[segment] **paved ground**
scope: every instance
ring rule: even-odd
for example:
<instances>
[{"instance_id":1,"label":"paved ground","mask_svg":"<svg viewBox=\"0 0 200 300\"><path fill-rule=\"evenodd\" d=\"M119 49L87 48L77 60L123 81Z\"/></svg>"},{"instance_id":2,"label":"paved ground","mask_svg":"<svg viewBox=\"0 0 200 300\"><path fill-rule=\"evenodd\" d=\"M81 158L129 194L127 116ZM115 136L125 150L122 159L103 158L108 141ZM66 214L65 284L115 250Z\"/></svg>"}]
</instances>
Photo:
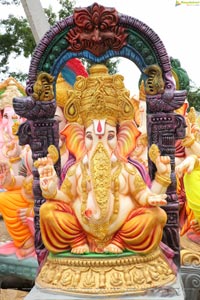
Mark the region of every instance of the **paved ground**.
<instances>
[{"instance_id":1,"label":"paved ground","mask_svg":"<svg viewBox=\"0 0 200 300\"><path fill-rule=\"evenodd\" d=\"M28 293L33 286L35 284L31 281L12 276L1 276L0 274L0 300L22 300ZM10 240L12 240L11 239L8 233L5 225L0 215L0 242L4 242Z\"/></svg>"},{"instance_id":2,"label":"paved ground","mask_svg":"<svg viewBox=\"0 0 200 300\"><path fill-rule=\"evenodd\" d=\"M27 293L22 291L11 289L0 289L0 300L23 300L27 294Z\"/></svg>"}]
</instances>

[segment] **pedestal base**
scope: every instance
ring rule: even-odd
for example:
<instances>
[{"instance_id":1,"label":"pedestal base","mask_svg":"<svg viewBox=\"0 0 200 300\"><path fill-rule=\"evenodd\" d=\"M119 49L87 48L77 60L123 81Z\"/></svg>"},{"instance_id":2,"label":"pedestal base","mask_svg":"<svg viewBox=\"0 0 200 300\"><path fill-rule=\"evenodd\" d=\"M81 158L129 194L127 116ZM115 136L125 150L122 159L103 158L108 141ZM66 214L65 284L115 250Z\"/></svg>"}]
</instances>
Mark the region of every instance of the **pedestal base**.
<instances>
[{"instance_id":1,"label":"pedestal base","mask_svg":"<svg viewBox=\"0 0 200 300\"><path fill-rule=\"evenodd\" d=\"M80 295L76 296L64 294L53 293L53 291L50 293L46 291L35 286L31 291L24 299L25 300L81 300L85 299L90 300L108 300L106 299L113 300L157 300L185 300L185 296L181 280L179 276L177 276L177 278L176 282L171 285L166 286L155 289L150 289L143 295L134 295L134 299L132 295L110 296L105 296L99 297L98 295L88 296Z\"/></svg>"},{"instance_id":2,"label":"pedestal base","mask_svg":"<svg viewBox=\"0 0 200 300\"><path fill-rule=\"evenodd\" d=\"M36 279L35 283L37 291L63 296L72 299L84 297L108 297L122 297L131 295L138 296L149 295L153 293L153 297L158 294L178 295L176 288L171 288L171 286L176 280L176 276L167 261L161 250L159 249L148 255L135 255L131 252L126 252L118 255L110 254L102 254L74 255L69 252L63 254L55 255L50 254L42 267L40 272Z\"/></svg>"}]
</instances>

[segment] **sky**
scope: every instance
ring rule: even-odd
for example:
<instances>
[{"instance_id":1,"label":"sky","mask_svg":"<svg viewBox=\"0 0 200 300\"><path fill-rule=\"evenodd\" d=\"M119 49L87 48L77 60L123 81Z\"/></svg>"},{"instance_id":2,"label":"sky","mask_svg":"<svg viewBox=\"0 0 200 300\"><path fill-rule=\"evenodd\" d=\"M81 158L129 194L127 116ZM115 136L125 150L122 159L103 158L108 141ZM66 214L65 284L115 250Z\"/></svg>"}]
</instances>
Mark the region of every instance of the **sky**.
<instances>
[{"instance_id":1,"label":"sky","mask_svg":"<svg viewBox=\"0 0 200 300\"><path fill-rule=\"evenodd\" d=\"M154 30L162 41L167 51L168 55L180 60L181 65L187 72L190 78L196 86L200 87L200 77L199 73L200 65L200 61L199 57L200 53L199 30L200 26L200 1L195 1L187 0L182 1L174 0L98 0L94 1L90 0L76 0L76 7L86 7L91 5L96 2L107 7L115 7L118 12L134 17L147 24L150 28ZM137 86L140 74L138 68L131 62L126 59L121 59L119 67L119 72L124 76L126 87L130 90L132 95L137 94ZM55 10L59 9L59 5L57 4L57 0L41 0L42 7L46 7L50 4ZM7 7L0 4L0 18L4 18L8 12ZM22 6L14 9L15 15L20 15L24 14ZM29 66L29 62L23 64L23 71L28 72ZM17 67L17 60L13 63L18 69L22 68L21 62ZM176 5L178 1L180 5ZM9 12L11 11L9 7Z\"/></svg>"}]
</instances>

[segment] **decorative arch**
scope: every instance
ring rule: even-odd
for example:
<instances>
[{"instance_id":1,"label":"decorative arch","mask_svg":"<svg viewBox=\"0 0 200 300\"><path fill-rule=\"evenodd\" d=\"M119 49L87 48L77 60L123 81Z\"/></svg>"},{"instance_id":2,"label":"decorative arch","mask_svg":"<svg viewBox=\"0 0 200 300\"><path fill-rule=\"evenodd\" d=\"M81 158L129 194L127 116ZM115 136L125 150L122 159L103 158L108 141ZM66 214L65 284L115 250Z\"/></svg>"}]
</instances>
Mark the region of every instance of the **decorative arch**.
<instances>
[{"instance_id":1,"label":"decorative arch","mask_svg":"<svg viewBox=\"0 0 200 300\"><path fill-rule=\"evenodd\" d=\"M54 77L54 88L58 76L67 61L73 58L85 58L97 63L101 63L111 57L125 57L134 63L140 70L144 81L147 105L147 125L148 145L157 144L162 155L170 155L172 171L171 176L172 182L167 191L168 197L168 205L164 208L168 215L168 222L165 228L163 238L164 243L174 250L175 255L174 260L178 266L180 253L179 240L179 205L176 193L175 158L175 144L176 140L184 138L185 132L184 117L173 112L184 103L186 96L186 91L176 90L171 69L170 59L162 42L156 33L144 23L132 17L118 13L115 8L108 8L95 3L87 8L76 8L73 15L59 22L46 33L34 51L30 65L26 89L28 97L22 101L17 98L14 102L15 110L24 117L30 115L27 121L32 133L30 145L33 153L33 159L46 156L48 146L53 143L58 145L58 138L55 133L58 126L52 118L55 111L56 103L39 103L32 98L34 84L39 72L43 71L48 73ZM39 258L44 248L40 235L39 208L44 201L39 188L39 177L37 169L33 169L34 178L35 212L35 236L36 252ZM149 159L149 173L153 180L155 173L155 166ZM38 115L37 111L42 107L43 115ZM36 110L31 109L35 104Z\"/></svg>"},{"instance_id":2,"label":"decorative arch","mask_svg":"<svg viewBox=\"0 0 200 300\"><path fill-rule=\"evenodd\" d=\"M145 78L146 76L144 72L147 67L151 65L157 65L161 68L166 89L170 90L174 88L172 77L170 61L165 48L162 42L158 36L149 26L137 19L126 15L120 14L113 8L106 8L96 3L86 8L79 8L75 9L74 15L58 22L45 34L35 50L31 61L27 84L27 95L32 94L33 85L36 79L38 72L43 71L48 72L56 78L67 60L75 57L88 59L96 63L100 63L112 57L123 57L128 59L136 65ZM102 20L105 24L105 29L100 26ZM103 44L100 48L99 46L102 41ZM83 39L80 35L84 35Z\"/></svg>"}]
</instances>

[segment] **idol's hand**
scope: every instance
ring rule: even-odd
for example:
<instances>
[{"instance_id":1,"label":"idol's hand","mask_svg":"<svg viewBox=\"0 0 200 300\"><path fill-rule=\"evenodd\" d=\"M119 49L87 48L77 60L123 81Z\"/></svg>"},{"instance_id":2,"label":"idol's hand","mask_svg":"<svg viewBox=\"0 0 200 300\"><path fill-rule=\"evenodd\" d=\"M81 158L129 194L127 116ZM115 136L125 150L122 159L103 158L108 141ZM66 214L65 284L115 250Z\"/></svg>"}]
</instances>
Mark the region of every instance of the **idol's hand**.
<instances>
[{"instance_id":1,"label":"idol's hand","mask_svg":"<svg viewBox=\"0 0 200 300\"><path fill-rule=\"evenodd\" d=\"M21 149L20 145L19 145L17 140L13 140L11 141L7 143L6 142L2 150L6 157L10 159L11 159L11 163L13 158L14 159L13 162L15 162L15 158L19 158L20 160Z\"/></svg>"},{"instance_id":2,"label":"idol's hand","mask_svg":"<svg viewBox=\"0 0 200 300\"><path fill-rule=\"evenodd\" d=\"M186 130L186 137L191 137L192 135L192 125L189 119L187 118L189 117L185 117L186 125L187 125Z\"/></svg>"},{"instance_id":3,"label":"idol's hand","mask_svg":"<svg viewBox=\"0 0 200 300\"><path fill-rule=\"evenodd\" d=\"M148 204L152 206L163 206L167 204L167 200L166 202L167 195L165 194L159 194L161 195L153 194L155 195L150 195L148 198Z\"/></svg>"},{"instance_id":4,"label":"idol's hand","mask_svg":"<svg viewBox=\"0 0 200 300\"><path fill-rule=\"evenodd\" d=\"M12 180L12 177L9 164L6 162L4 162L0 161L0 187L2 187L2 188L9 184Z\"/></svg>"},{"instance_id":5,"label":"idol's hand","mask_svg":"<svg viewBox=\"0 0 200 300\"><path fill-rule=\"evenodd\" d=\"M186 173L191 173L195 167L195 164L198 164L198 157L195 155L191 155L189 156L181 163L175 168L176 175L180 178Z\"/></svg>"},{"instance_id":6,"label":"idol's hand","mask_svg":"<svg viewBox=\"0 0 200 300\"><path fill-rule=\"evenodd\" d=\"M160 174L168 176L170 175L171 171L170 157L168 156L161 156L159 154L155 161L155 163L157 170L157 174Z\"/></svg>"},{"instance_id":7,"label":"idol's hand","mask_svg":"<svg viewBox=\"0 0 200 300\"><path fill-rule=\"evenodd\" d=\"M156 166L157 170L157 174L161 175L161 174L166 176L170 176L171 170L170 157L168 156L161 156L160 151L157 145L156 144L152 144L149 150L149 157L151 160Z\"/></svg>"},{"instance_id":8,"label":"idol's hand","mask_svg":"<svg viewBox=\"0 0 200 300\"><path fill-rule=\"evenodd\" d=\"M40 176L40 187L42 191L43 196L48 199L52 199L56 196L57 190L58 180L57 175L55 171L52 159L48 156L47 157L41 158L38 159L37 162L38 171Z\"/></svg>"}]
</instances>

